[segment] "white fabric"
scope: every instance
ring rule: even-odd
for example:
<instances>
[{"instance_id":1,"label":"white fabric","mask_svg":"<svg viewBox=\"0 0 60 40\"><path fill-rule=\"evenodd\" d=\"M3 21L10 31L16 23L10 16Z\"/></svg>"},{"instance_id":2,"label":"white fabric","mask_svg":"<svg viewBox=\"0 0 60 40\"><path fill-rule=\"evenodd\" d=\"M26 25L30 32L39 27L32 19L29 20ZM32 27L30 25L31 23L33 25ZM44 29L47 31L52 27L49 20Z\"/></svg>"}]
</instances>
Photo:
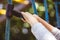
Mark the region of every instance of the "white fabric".
<instances>
[{"instance_id":1,"label":"white fabric","mask_svg":"<svg viewBox=\"0 0 60 40\"><path fill-rule=\"evenodd\" d=\"M60 40L60 30L56 28L55 27L52 31L52 34L57 38L55 39Z\"/></svg>"},{"instance_id":2,"label":"white fabric","mask_svg":"<svg viewBox=\"0 0 60 40\"><path fill-rule=\"evenodd\" d=\"M41 40L56 40L56 38L52 35L54 34L52 34L40 23L36 23L32 26L31 30L33 34L36 38L36 39Z\"/></svg>"}]
</instances>

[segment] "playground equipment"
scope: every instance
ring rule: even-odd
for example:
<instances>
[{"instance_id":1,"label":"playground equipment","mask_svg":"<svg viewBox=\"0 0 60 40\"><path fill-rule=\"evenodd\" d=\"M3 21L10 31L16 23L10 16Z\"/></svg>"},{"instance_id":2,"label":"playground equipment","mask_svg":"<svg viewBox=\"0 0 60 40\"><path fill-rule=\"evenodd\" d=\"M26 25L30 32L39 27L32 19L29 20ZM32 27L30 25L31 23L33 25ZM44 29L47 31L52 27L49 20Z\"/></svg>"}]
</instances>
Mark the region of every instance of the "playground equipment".
<instances>
[{"instance_id":1,"label":"playground equipment","mask_svg":"<svg viewBox=\"0 0 60 40\"><path fill-rule=\"evenodd\" d=\"M14 6L12 2L12 0L8 0L8 6L7 6L6 17L8 18L6 20L5 40L9 40L10 39L10 20L13 15L17 17L19 17L19 18L22 17L23 18L23 17L19 11L12 10L14 9ZM48 22L49 22L48 8L47 8L47 1L46 0L44 0L44 6L45 6L45 20ZM59 23L59 14L58 14L58 7L57 7L57 4L60 4L60 3L55 2L56 4L55 4L55 8L56 8L56 19L57 19L57 27L60 28L59 26L60 26L60 23ZM38 14L38 12L37 13L36 6L35 6L35 0L31 0L31 3L32 3L32 8L34 9L34 12L35 14ZM24 1L24 0L21 0L20 2ZM18 3L19 1L17 0ZM16 0L15 0L16 1Z\"/></svg>"},{"instance_id":2,"label":"playground equipment","mask_svg":"<svg viewBox=\"0 0 60 40\"><path fill-rule=\"evenodd\" d=\"M18 17L22 17L23 18L23 16L21 15L22 14L13 10L14 6L12 2L12 0L8 0L8 4L6 14L7 19L6 20L6 25L5 36L5 40L9 40L10 38L10 19L12 16L13 15L17 16ZM12 15L12 13L13 13L13 14Z\"/></svg>"},{"instance_id":3,"label":"playground equipment","mask_svg":"<svg viewBox=\"0 0 60 40\"><path fill-rule=\"evenodd\" d=\"M59 17L58 7L58 3L60 6L60 2L57 2L56 0L55 5L56 12L56 16L57 26L56 24L57 28L60 28L60 19L59 21L60 17L59 19L60 15Z\"/></svg>"},{"instance_id":4,"label":"playground equipment","mask_svg":"<svg viewBox=\"0 0 60 40\"><path fill-rule=\"evenodd\" d=\"M48 23L49 22L49 18L48 11L47 0L44 0L45 12L45 19Z\"/></svg>"},{"instance_id":5,"label":"playground equipment","mask_svg":"<svg viewBox=\"0 0 60 40\"><path fill-rule=\"evenodd\" d=\"M6 14L7 19L6 20L6 25L5 36L5 40L10 40L10 19L12 16L13 15L17 16L18 17L22 17L23 18L22 14L18 11L18 12L14 10L13 11L14 6L12 2L12 0L8 0L8 4ZM37 12L35 4L35 0L31 0L32 6L34 10L34 13L37 14ZM25 0L23 0L23 1L24 1Z\"/></svg>"}]
</instances>

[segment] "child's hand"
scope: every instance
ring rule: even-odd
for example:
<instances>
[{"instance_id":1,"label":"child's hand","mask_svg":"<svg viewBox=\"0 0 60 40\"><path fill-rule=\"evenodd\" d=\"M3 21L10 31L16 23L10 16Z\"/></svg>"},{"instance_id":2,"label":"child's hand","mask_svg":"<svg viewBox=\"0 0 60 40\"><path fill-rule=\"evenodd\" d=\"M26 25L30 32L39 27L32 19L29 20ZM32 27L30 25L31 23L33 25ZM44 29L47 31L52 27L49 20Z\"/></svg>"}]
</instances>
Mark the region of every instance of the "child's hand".
<instances>
[{"instance_id":1,"label":"child's hand","mask_svg":"<svg viewBox=\"0 0 60 40\"><path fill-rule=\"evenodd\" d=\"M27 12L21 12L27 23L28 22L31 26L34 25L36 23L38 23L37 19L31 14Z\"/></svg>"}]
</instances>

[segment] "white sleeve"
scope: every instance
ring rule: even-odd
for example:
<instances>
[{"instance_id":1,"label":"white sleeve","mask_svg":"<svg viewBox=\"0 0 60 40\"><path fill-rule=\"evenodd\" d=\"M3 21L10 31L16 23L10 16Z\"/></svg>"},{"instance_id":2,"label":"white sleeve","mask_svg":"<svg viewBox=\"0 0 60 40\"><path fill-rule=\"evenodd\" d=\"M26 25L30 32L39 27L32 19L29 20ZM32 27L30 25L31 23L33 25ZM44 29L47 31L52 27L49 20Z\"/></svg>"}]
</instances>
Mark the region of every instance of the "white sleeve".
<instances>
[{"instance_id":1,"label":"white sleeve","mask_svg":"<svg viewBox=\"0 0 60 40\"><path fill-rule=\"evenodd\" d=\"M55 27L52 31L52 34L57 38L55 39L60 40L60 30L56 28Z\"/></svg>"},{"instance_id":2,"label":"white sleeve","mask_svg":"<svg viewBox=\"0 0 60 40\"><path fill-rule=\"evenodd\" d=\"M56 40L56 38L51 34L53 33L50 33L41 23L37 23L33 25L31 29L31 30L33 34L36 38L38 40Z\"/></svg>"}]
</instances>

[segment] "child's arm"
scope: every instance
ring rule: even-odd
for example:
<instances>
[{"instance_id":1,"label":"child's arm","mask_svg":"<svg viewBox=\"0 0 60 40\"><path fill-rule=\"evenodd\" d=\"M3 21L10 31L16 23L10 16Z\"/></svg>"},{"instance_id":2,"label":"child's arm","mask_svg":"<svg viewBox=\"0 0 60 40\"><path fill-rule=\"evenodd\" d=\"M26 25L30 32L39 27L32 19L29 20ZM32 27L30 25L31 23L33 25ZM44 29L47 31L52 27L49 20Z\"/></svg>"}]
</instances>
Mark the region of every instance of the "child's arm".
<instances>
[{"instance_id":1,"label":"child's arm","mask_svg":"<svg viewBox=\"0 0 60 40\"><path fill-rule=\"evenodd\" d=\"M54 27L41 18L39 16L35 15L33 15L36 19L46 27L57 39L60 40L60 30Z\"/></svg>"},{"instance_id":2,"label":"child's arm","mask_svg":"<svg viewBox=\"0 0 60 40\"><path fill-rule=\"evenodd\" d=\"M48 31L45 27L43 27L45 26L38 22L38 21L33 15L27 12L22 12L22 14L24 18L26 21L27 22L31 25L31 30L33 34L36 38L36 39L41 40L56 40L56 39L53 35L53 34Z\"/></svg>"},{"instance_id":3,"label":"child's arm","mask_svg":"<svg viewBox=\"0 0 60 40\"><path fill-rule=\"evenodd\" d=\"M54 28L54 27L41 18L38 16L34 14L33 16L41 23L51 32Z\"/></svg>"},{"instance_id":4,"label":"child's arm","mask_svg":"<svg viewBox=\"0 0 60 40\"><path fill-rule=\"evenodd\" d=\"M33 34L37 39L38 40L56 40L56 39L51 32L50 32L44 27L45 26L40 23L34 23L36 24L32 25L31 30Z\"/></svg>"}]
</instances>

